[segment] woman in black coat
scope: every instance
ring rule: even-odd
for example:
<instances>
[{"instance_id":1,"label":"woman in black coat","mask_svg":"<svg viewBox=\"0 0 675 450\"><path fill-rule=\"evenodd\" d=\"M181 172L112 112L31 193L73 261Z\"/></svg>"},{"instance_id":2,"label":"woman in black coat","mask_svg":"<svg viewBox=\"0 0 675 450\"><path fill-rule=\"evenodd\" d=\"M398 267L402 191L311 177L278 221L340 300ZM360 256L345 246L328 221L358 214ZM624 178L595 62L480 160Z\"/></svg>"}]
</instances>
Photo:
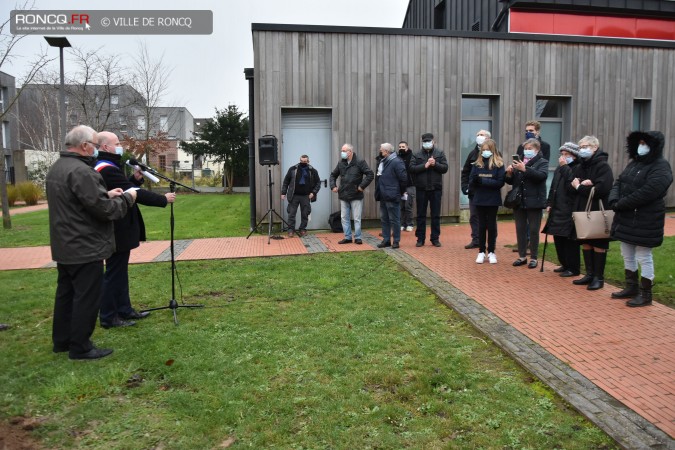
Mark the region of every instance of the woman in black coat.
<instances>
[{"instance_id":1,"label":"woman in black coat","mask_svg":"<svg viewBox=\"0 0 675 450\"><path fill-rule=\"evenodd\" d=\"M609 197L609 205L615 212L611 233L611 237L621 242L621 251L624 261L626 288L611 295L612 298L623 299L628 297L627 305L633 307L646 306L652 304L652 286L654 278L654 269L652 249L661 245L663 241L666 209L664 198L673 180L670 164L663 158L664 136L660 131L634 131L627 137L627 152L631 160L615 182ZM638 290L638 262L641 268L640 286Z\"/></svg>"},{"instance_id":2,"label":"woman in black coat","mask_svg":"<svg viewBox=\"0 0 675 450\"><path fill-rule=\"evenodd\" d=\"M538 263L537 258L538 254L539 234L543 210L546 206L546 181L548 174L548 162L540 152L540 141L533 138L523 142L524 152L524 161L515 161L506 168L505 182L512 185L515 190L523 182L523 188L521 204L514 212L519 257L512 266L520 266L527 263L526 252L528 244L528 232L529 230L529 247L531 259L528 268L532 269L537 267Z\"/></svg>"},{"instance_id":3,"label":"woman in black coat","mask_svg":"<svg viewBox=\"0 0 675 450\"><path fill-rule=\"evenodd\" d=\"M573 198L574 211L585 211L592 188L596 188L591 205L591 210L599 210L600 199L604 205L608 205L608 196L613 184L613 172L607 161L609 156L599 148L599 140L594 136L585 136L578 143L580 149L579 154L580 162L574 170L574 178L571 183ZM587 285L587 290L594 290L601 289L604 285L604 272L606 261L606 253L609 247L609 238L603 239L592 239L580 240L585 266L586 273L583 278L572 281L576 285Z\"/></svg>"},{"instance_id":4,"label":"woman in black coat","mask_svg":"<svg viewBox=\"0 0 675 450\"><path fill-rule=\"evenodd\" d=\"M571 183L574 177L574 169L578 163L579 146L571 142L566 142L560 148L559 166L554 173L547 201L548 220L544 232L553 236L555 247L561 266L553 271L564 277L578 276L580 272L580 261L579 246L574 236L574 226L572 218L573 207L572 202L573 198L570 193Z\"/></svg>"}]
</instances>

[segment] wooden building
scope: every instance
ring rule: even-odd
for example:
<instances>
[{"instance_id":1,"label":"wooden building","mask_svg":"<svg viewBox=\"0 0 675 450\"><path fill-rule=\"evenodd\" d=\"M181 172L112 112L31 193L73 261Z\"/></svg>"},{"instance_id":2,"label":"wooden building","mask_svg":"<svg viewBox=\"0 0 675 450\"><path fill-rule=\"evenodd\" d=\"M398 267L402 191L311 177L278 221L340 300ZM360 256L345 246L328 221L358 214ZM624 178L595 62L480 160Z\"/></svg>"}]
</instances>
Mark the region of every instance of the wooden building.
<instances>
[{"instance_id":1,"label":"wooden building","mask_svg":"<svg viewBox=\"0 0 675 450\"><path fill-rule=\"evenodd\" d=\"M288 167L297 162L299 155L306 153L324 180L338 162L340 146L346 142L354 144L355 152L373 167L380 143L407 141L414 150L419 150L421 133L430 132L436 136L437 145L446 152L450 168L444 179L442 214L446 220L458 220L467 202L460 189L460 173L467 154L473 148L476 131L482 128L491 130L501 152L509 156L524 139L524 122L534 118L543 122L542 138L552 145L552 156L563 141L575 141L587 134L598 136L603 149L609 153L611 165L617 175L627 163L624 146L625 136L633 129L658 129L666 134L666 159L675 160L675 39L646 39L503 32L407 28L395 29L259 24L253 24L254 67L253 94L253 127L255 140L267 134L278 137L280 166L255 166L256 218L264 216L268 206L268 168L274 182L273 207L286 215L280 196L281 183ZM329 212L340 210L337 197L324 186L313 206L311 228L326 228ZM379 213L372 186L365 191L364 219L378 219ZM442 3L437 0L411 1L405 24L410 23L417 7ZM668 207L675 207L675 187L671 187L667 199ZM666 14L661 16L675 29L675 21ZM550 167L553 171L558 159L551 158ZM433 16L434 8L427 8L424 14ZM501 10L493 7L491 14L498 15Z\"/></svg>"}]
</instances>

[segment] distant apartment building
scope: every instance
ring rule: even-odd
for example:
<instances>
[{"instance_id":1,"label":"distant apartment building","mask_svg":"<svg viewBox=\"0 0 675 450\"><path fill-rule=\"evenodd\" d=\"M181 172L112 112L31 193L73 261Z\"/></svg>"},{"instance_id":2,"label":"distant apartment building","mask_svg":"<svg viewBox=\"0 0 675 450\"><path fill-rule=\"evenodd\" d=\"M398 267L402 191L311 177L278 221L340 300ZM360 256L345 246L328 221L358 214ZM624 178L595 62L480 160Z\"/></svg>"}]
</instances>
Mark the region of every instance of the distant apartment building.
<instances>
[{"instance_id":1,"label":"distant apartment building","mask_svg":"<svg viewBox=\"0 0 675 450\"><path fill-rule=\"evenodd\" d=\"M0 72L0 114L3 116L0 124L0 131L2 147L2 156L4 160L4 172L2 175L8 183L22 182L26 180L26 172L24 168L22 155L19 151L17 127L17 120L15 112L18 109L15 103L12 107L11 103L16 95L15 77L4 72Z\"/></svg>"}]
</instances>

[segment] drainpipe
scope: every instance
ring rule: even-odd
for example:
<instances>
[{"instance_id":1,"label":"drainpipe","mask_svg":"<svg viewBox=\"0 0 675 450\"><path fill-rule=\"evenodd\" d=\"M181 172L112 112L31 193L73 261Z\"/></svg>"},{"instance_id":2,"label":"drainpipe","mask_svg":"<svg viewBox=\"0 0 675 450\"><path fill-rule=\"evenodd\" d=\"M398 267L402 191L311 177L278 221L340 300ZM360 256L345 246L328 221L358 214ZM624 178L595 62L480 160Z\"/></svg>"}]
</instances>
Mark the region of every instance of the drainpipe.
<instances>
[{"instance_id":1,"label":"drainpipe","mask_svg":"<svg viewBox=\"0 0 675 450\"><path fill-rule=\"evenodd\" d=\"M254 68L245 68L244 72L246 80L249 80L249 138L249 180L250 202L250 227L249 231L253 231L256 226L256 197L255 166L255 137L254 100Z\"/></svg>"}]
</instances>

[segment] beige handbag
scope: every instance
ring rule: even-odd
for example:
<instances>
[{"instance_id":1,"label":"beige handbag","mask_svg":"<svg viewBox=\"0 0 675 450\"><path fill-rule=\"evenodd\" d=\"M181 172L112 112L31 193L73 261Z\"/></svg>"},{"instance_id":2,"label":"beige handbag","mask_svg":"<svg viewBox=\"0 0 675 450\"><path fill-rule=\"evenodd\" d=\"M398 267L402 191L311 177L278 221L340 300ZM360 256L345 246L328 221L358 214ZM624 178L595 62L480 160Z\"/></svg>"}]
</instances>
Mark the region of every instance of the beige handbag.
<instances>
[{"instance_id":1,"label":"beige handbag","mask_svg":"<svg viewBox=\"0 0 675 450\"><path fill-rule=\"evenodd\" d=\"M575 226L577 239L605 239L609 238L614 215L614 211L610 210L605 210L601 199L599 205L600 210L596 211L591 211L592 200L596 189L593 187L588 198L585 211L573 212L572 215Z\"/></svg>"}]
</instances>

